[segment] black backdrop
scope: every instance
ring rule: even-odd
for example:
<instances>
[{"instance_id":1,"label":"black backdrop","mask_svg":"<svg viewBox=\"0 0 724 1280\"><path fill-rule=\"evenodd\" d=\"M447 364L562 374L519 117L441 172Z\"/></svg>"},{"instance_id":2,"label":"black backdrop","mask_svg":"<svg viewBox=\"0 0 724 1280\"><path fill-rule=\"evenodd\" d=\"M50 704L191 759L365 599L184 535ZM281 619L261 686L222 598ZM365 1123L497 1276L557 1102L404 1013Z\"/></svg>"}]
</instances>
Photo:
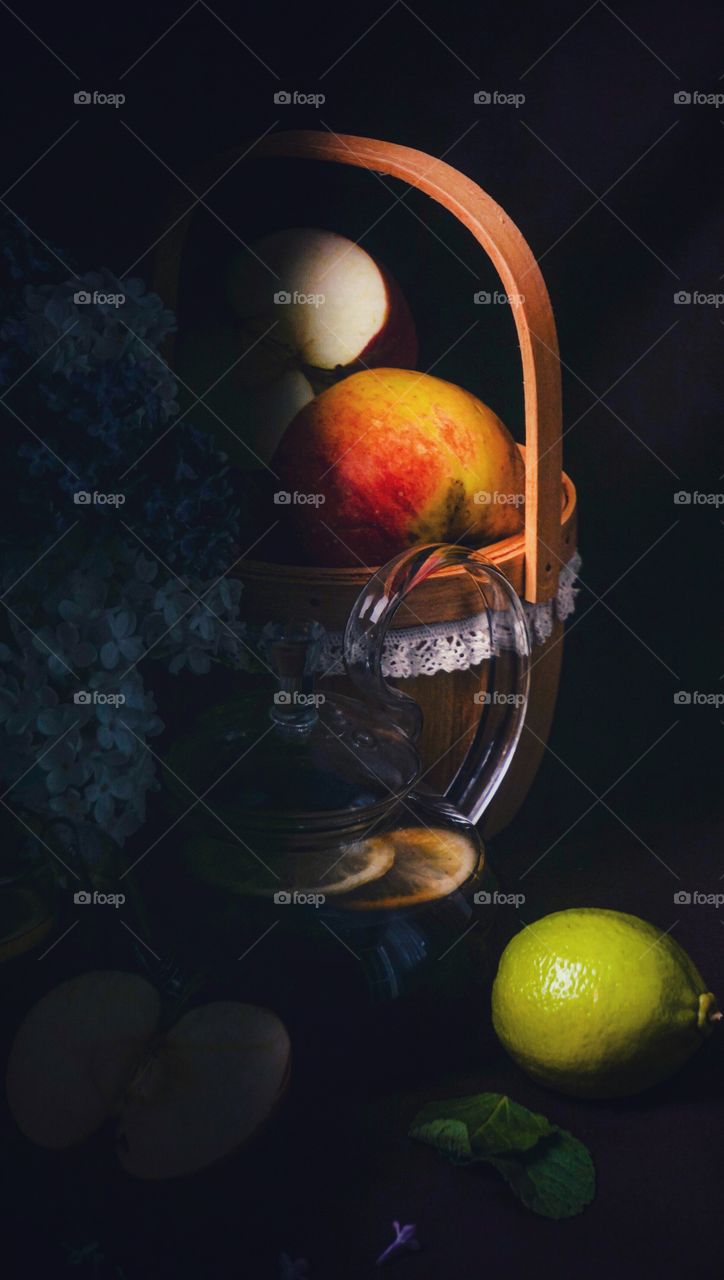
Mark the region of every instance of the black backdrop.
<instances>
[{"instance_id":1,"label":"black backdrop","mask_svg":"<svg viewBox=\"0 0 724 1280\"><path fill-rule=\"evenodd\" d=\"M639 910L667 929L674 920L671 891L684 884L714 890L724 869L714 835L721 788L721 713L711 706L675 705L676 690L721 692L718 583L722 509L674 503L677 491L721 491L721 344L724 305L675 303L675 293L724 294L721 227L724 105L675 101L676 93L722 93L722 18L719 4L495 4L289 5L175 4L35 6L0 11L7 61L0 89L5 132L2 190L19 180L4 198L38 235L65 249L82 268L149 271L147 249L163 225L163 209L207 158L273 127L316 127L398 141L441 156L484 185L518 224L539 258L554 304L563 362L565 466L578 486L583 585L565 649L563 683L550 749L522 815L497 844L497 859L512 881L545 847L556 846L528 880L537 910L586 902ZM444 216L413 195L364 241L390 261L413 294L428 364L475 321L476 325L436 371L467 383L493 405L520 436L521 395L512 321L502 308L475 315L470 264L489 274ZM223 182L208 201L234 227L253 226L258 192ZM705 919L686 918L677 936L721 972L721 928L711 912ZM381 188L366 192L348 216L359 234L391 200ZM127 94L119 110L74 106L72 93L83 88ZM326 95L320 107L273 104L279 88ZM323 219L325 201L306 178L293 203ZM480 91L525 95L520 105L473 103ZM75 121L77 125L35 165L35 161ZM676 869L679 885L660 867L659 857ZM285 209L276 209L277 225L289 224ZM682 1260L687 1215L681 1211Z\"/></svg>"}]
</instances>

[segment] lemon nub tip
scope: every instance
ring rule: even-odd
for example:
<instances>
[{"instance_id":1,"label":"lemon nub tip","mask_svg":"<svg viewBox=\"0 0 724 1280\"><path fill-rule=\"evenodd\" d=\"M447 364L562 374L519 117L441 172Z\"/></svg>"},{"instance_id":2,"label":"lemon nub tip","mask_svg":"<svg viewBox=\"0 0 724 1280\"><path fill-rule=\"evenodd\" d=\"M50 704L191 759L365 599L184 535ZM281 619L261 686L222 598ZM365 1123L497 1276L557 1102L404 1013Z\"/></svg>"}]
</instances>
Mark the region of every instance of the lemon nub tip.
<instances>
[{"instance_id":1,"label":"lemon nub tip","mask_svg":"<svg viewBox=\"0 0 724 1280\"><path fill-rule=\"evenodd\" d=\"M710 1029L711 1024L722 1020L723 1014L719 1009L716 997L711 992L707 992L700 995L699 1000L697 1023L698 1029L705 1031Z\"/></svg>"}]
</instances>

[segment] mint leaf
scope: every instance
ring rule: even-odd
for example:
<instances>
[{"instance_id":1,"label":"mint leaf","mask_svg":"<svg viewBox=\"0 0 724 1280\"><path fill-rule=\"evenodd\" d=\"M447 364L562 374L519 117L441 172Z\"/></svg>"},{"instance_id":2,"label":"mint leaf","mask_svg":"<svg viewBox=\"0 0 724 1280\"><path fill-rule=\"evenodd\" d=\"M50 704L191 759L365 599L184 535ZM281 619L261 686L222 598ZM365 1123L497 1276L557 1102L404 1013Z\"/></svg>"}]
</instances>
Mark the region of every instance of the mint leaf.
<instances>
[{"instance_id":1,"label":"mint leaf","mask_svg":"<svg viewBox=\"0 0 724 1280\"><path fill-rule=\"evenodd\" d=\"M595 1172L591 1157L585 1146L569 1133L552 1124L544 1117L497 1093L483 1093L462 1098L428 1104L415 1117L409 1129L410 1136L429 1144L456 1163L487 1162L499 1171L513 1191L529 1209L544 1216L559 1219L580 1213L593 1198L595 1191Z\"/></svg>"},{"instance_id":2,"label":"mint leaf","mask_svg":"<svg viewBox=\"0 0 724 1280\"><path fill-rule=\"evenodd\" d=\"M566 1131L557 1130L553 1135L545 1139L522 1157L488 1157L487 1161L501 1173L513 1191L529 1209L543 1216L554 1219L566 1218L580 1213L595 1197L595 1172L591 1156L583 1144Z\"/></svg>"},{"instance_id":3,"label":"mint leaf","mask_svg":"<svg viewBox=\"0 0 724 1280\"><path fill-rule=\"evenodd\" d=\"M493 1093L483 1093L462 1098L428 1104L415 1117L409 1131L411 1136L427 1142L446 1154L452 1154L450 1146L451 1140L455 1150L454 1158L479 1159L491 1155L530 1150L541 1138L556 1132L554 1127L542 1116L527 1110L504 1095ZM449 1127L455 1125L454 1135Z\"/></svg>"},{"instance_id":4,"label":"mint leaf","mask_svg":"<svg viewBox=\"0 0 724 1280\"><path fill-rule=\"evenodd\" d=\"M543 1116L528 1110L504 1095L489 1094L481 1096L499 1099L490 1115L471 1135L471 1143L475 1155L479 1158L507 1151L522 1152L533 1148L540 1139L555 1132L555 1127Z\"/></svg>"},{"instance_id":5,"label":"mint leaf","mask_svg":"<svg viewBox=\"0 0 724 1280\"><path fill-rule=\"evenodd\" d=\"M420 1122L420 1116L418 1116L409 1131L411 1136L430 1145L455 1162L470 1162L473 1158L467 1127L461 1120L436 1118Z\"/></svg>"}]
</instances>

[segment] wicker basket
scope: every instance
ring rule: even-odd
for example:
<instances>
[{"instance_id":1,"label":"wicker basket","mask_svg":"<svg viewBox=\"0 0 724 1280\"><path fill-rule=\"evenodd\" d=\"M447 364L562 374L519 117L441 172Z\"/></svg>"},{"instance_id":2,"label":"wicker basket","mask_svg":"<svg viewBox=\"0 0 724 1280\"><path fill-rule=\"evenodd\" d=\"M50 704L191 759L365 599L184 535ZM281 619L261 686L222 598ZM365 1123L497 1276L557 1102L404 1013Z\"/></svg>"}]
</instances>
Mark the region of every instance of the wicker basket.
<instances>
[{"instance_id":1,"label":"wicker basket","mask_svg":"<svg viewBox=\"0 0 724 1280\"><path fill-rule=\"evenodd\" d=\"M531 249L505 213L481 188L451 166L412 148L375 140L315 132L289 132L268 135L252 149L254 157L308 159L354 166L399 178L438 202L463 224L489 256L510 299L521 350L524 388L526 499L525 532L485 546L479 555L502 570L525 601L540 605L555 598L561 568L568 562L576 547L576 494L572 482L561 470L561 384L556 331L549 296ZM330 631L341 631L354 601L369 575L363 568L307 568L245 559L233 572L243 580L242 615L254 624L283 619L318 620ZM426 724L419 746L428 782L444 791L463 758L480 711L471 693L480 684L480 673L469 671L441 672L403 681L401 686L421 704ZM551 725L561 668L563 624L555 616L551 636L534 650L530 701L526 724L515 759L484 820L486 836L506 826L522 803L539 765ZM445 570L423 583L414 595L414 614L403 605L395 618L395 626L408 627L470 617L480 607L477 592L465 570ZM193 208L174 220L155 257L153 284L169 307L177 308L181 264ZM199 178L204 190L247 152L242 148L217 158ZM334 677L329 683L348 693L346 677Z\"/></svg>"}]
</instances>

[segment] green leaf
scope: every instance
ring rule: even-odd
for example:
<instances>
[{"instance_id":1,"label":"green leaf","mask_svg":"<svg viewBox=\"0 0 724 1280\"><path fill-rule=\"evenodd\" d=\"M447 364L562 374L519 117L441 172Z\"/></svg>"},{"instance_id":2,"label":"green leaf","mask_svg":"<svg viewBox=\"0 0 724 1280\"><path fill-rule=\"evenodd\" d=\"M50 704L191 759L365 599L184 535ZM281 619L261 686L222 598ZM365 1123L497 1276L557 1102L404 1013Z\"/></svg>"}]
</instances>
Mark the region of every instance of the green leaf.
<instances>
[{"instance_id":1,"label":"green leaf","mask_svg":"<svg viewBox=\"0 0 724 1280\"><path fill-rule=\"evenodd\" d=\"M542 1116L527 1110L504 1095L493 1093L483 1093L462 1098L428 1104L416 1116L410 1129L411 1136L427 1142L449 1155L450 1123L465 1131L466 1143L458 1135L455 1149L467 1147L467 1158L484 1158L488 1155L527 1151L542 1138L555 1132L555 1128Z\"/></svg>"},{"instance_id":2,"label":"green leaf","mask_svg":"<svg viewBox=\"0 0 724 1280\"><path fill-rule=\"evenodd\" d=\"M410 1136L429 1144L456 1163L487 1162L498 1170L521 1201L534 1212L552 1218L565 1218L581 1212L595 1194L595 1172L590 1154L582 1143L541 1116L514 1102L505 1095L485 1093L462 1098L428 1104L415 1117L410 1127Z\"/></svg>"},{"instance_id":3,"label":"green leaf","mask_svg":"<svg viewBox=\"0 0 724 1280\"><path fill-rule=\"evenodd\" d=\"M500 1095L499 1100L489 1116L472 1134L471 1143L474 1152L478 1158L509 1151L518 1152L526 1151L534 1147L540 1139L555 1132L555 1127L543 1116L528 1110L510 1099L505 1095ZM498 1095L486 1095L493 1098Z\"/></svg>"},{"instance_id":4,"label":"green leaf","mask_svg":"<svg viewBox=\"0 0 724 1280\"><path fill-rule=\"evenodd\" d=\"M468 1162L474 1158L469 1139L467 1126L461 1121L456 1119L432 1119L413 1125L410 1130L410 1136L429 1144L455 1162Z\"/></svg>"},{"instance_id":5,"label":"green leaf","mask_svg":"<svg viewBox=\"0 0 724 1280\"><path fill-rule=\"evenodd\" d=\"M538 1214L553 1219L563 1219L578 1214L593 1200L595 1193L595 1170L590 1154L583 1144L566 1131L558 1130L553 1135L545 1139L525 1155L517 1157L488 1157L487 1161L501 1173L513 1191L529 1209Z\"/></svg>"}]
</instances>

